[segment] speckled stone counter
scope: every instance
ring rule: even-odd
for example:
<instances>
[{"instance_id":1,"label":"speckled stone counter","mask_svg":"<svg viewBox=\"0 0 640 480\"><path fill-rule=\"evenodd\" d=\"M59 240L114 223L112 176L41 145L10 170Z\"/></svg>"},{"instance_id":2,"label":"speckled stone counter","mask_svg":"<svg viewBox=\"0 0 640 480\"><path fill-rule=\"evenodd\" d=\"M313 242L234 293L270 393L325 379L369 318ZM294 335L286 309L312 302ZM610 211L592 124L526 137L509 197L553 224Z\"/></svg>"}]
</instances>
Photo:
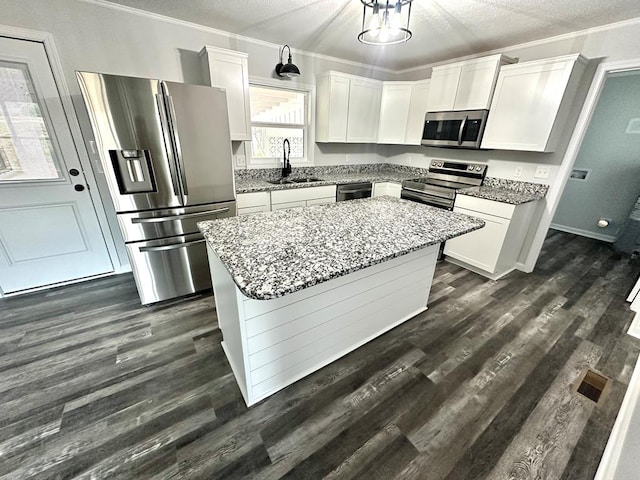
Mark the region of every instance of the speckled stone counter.
<instances>
[{"instance_id":1,"label":"speckled stone counter","mask_svg":"<svg viewBox=\"0 0 640 480\"><path fill-rule=\"evenodd\" d=\"M484 181L482 186L478 187L472 187L459 190L459 194L516 205L532 202L544 198L548 189L548 185L539 184L487 177Z\"/></svg>"},{"instance_id":2,"label":"speckled stone counter","mask_svg":"<svg viewBox=\"0 0 640 480\"><path fill-rule=\"evenodd\" d=\"M480 228L484 225L483 220L416 203L384 196L326 205L321 205L204 222L198 224L208 243L223 263L241 292L247 297L262 300L277 298L446 240Z\"/></svg>"},{"instance_id":3,"label":"speckled stone counter","mask_svg":"<svg viewBox=\"0 0 640 480\"><path fill-rule=\"evenodd\" d=\"M364 182L395 182L400 183L405 180L423 176L427 173L425 169L385 164L366 164L360 165L346 166L342 165L322 167L294 167L290 179L312 177L320 178L322 181L310 183L288 184L270 184L268 180L278 180L281 175L281 169L258 169L235 171L236 193L245 193L261 191L268 191L328 185L335 185Z\"/></svg>"}]
</instances>

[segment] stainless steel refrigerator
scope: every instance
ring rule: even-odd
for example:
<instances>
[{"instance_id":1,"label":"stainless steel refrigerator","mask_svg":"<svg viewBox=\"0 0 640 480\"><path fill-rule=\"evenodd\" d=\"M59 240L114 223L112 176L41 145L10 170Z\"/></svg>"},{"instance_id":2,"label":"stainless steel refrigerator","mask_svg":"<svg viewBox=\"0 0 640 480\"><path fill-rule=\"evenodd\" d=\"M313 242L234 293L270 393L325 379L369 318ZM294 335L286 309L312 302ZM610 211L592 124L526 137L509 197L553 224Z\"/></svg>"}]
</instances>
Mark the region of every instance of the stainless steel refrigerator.
<instances>
[{"instance_id":1,"label":"stainless steel refrigerator","mask_svg":"<svg viewBox=\"0 0 640 480\"><path fill-rule=\"evenodd\" d=\"M199 221L236 215L236 209L231 147L226 97L224 89L156 80L77 71L82 96L88 111L101 162L123 236L142 303L147 304L191 293L211 287L204 239L195 225Z\"/></svg>"}]
</instances>

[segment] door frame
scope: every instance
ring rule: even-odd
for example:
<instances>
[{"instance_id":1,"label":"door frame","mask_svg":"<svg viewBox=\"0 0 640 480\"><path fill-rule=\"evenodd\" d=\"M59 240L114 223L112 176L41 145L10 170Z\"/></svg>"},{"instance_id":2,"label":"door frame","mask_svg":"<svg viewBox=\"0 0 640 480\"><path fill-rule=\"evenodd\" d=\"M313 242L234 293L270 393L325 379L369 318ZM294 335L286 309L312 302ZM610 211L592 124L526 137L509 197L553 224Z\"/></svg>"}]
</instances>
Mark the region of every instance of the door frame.
<instances>
[{"instance_id":1,"label":"door frame","mask_svg":"<svg viewBox=\"0 0 640 480\"><path fill-rule=\"evenodd\" d=\"M68 281L56 285L61 285L83 281L88 279L130 271L130 267L123 268L119 266L116 245L109 226L105 209L102 203L92 165L84 144L79 122L74 109L70 93L60 58L58 54L53 35L48 32L27 29L0 24L0 35L16 39L41 43L44 48L53 76L74 146L75 151L81 164L86 182L89 187L88 192L94 209L113 269L112 272L91 277ZM44 286L13 294L4 294L0 289L0 298L7 297L44 289L51 288L51 286Z\"/></svg>"},{"instance_id":2,"label":"door frame","mask_svg":"<svg viewBox=\"0 0 640 480\"><path fill-rule=\"evenodd\" d=\"M541 251L545 239L567 183L569 179L579 152L597 104L609 74L628 71L640 70L640 58L619 61L602 63L598 66L563 158L555 181L550 187L547 194L545 208L527 256L523 270L527 272L533 271Z\"/></svg>"}]
</instances>

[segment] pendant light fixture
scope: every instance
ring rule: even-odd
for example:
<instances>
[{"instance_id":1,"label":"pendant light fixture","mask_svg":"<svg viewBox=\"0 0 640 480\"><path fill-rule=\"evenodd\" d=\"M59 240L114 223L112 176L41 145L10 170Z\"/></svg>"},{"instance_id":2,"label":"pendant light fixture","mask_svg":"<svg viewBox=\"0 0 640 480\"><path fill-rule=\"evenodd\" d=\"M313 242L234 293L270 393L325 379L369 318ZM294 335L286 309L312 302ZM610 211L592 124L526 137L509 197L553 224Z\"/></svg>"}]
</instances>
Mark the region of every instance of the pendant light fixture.
<instances>
[{"instance_id":1,"label":"pendant light fixture","mask_svg":"<svg viewBox=\"0 0 640 480\"><path fill-rule=\"evenodd\" d=\"M276 65L275 70L276 74L280 77L290 77L288 78L298 77L300 74L300 70L296 65L292 63L292 58L290 48L288 45L284 45L280 51L280 62ZM287 48L289 53L288 58L288 62L285 64L283 64L283 56L285 47Z\"/></svg>"},{"instance_id":2,"label":"pendant light fixture","mask_svg":"<svg viewBox=\"0 0 640 480\"><path fill-rule=\"evenodd\" d=\"M362 30L357 39L364 44L379 45L392 45L406 42L412 37L412 33L409 29L409 25L412 0L360 0L364 7L363 13Z\"/></svg>"}]
</instances>

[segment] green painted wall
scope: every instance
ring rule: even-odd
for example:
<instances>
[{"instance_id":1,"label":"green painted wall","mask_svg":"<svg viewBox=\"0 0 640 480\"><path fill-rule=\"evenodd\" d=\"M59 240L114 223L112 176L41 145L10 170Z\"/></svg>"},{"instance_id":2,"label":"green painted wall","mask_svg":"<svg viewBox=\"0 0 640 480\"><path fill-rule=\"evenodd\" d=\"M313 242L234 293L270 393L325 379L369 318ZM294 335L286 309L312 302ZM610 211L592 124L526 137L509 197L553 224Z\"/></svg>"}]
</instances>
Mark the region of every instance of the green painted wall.
<instances>
[{"instance_id":1,"label":"green painted wall","mask_svg":"<svg viewBox=\"0 0 640 480\"><path fill-rule=\"evenodd\" d=\"M553 220L554 225L587 234L606 236L612 241L621 232L621 228L640 194L640 72L612 75L606 81L575 163L574 169L591 169L590 174L586 181L570 179L567 183ZM612 220L608 228L599 228L595 225L600 217ZM636 125L637 134L626 133L629 122L634 118L638 119Z\"/></svg>"}]
</instances>

